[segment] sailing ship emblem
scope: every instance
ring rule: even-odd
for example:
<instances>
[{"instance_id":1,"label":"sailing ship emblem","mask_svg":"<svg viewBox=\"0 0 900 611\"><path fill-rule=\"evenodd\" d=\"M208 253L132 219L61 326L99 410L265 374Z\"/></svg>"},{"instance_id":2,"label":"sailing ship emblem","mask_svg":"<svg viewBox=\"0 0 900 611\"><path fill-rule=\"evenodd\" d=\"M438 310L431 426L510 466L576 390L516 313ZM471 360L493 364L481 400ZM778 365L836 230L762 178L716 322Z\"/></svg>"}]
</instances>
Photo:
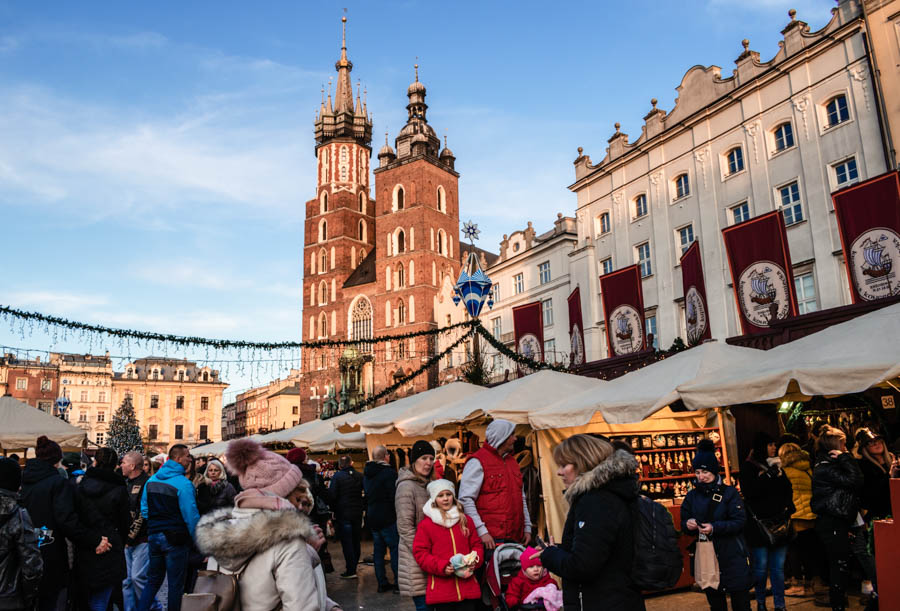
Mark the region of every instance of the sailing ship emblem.
<instances>
[{"instance_id":1,"label":"sailing ship emblem","mask_svg":"<svg viewBox=\"0 0 900 611\"><path fill-rule=\"evenodd\" d=\"M571 347L571 363L574 365L578 365L583 364L585 360L584 344L581 331L578 325L575 324L572 326L570 339Z\"/></svg>"},{"instance_id":2,"label":"sailing ship emblem","mask_svg":"<svg viewBox=\"0 0 900 611\"><path fill-rule=\"evenodd\" d=\"M773 322L786 318L790 313L790 288L787 274L781 266L771 261L757 261L745 269L740 276L737 283L738 297L741 309L745 319L752 324L759 327L769 327Z\"/></svg>"},{"instance_id":3,"label":"sailing ship emblem","mask_svg":"<svg viewBox=\"0 0 900 611\"><path fill-rule=\"evenodd\" d=\"M521 355L536 361L543 361L540 343L534 334L528 333L520 338L518 344L518 350Z\"/></svg>"},{"instance_id":4,"label":"sailing ship emblem","mask_svg":"<svg viewBox=\"0 0 900 611\"><path fill-rule=\"evenodd\" d=\"M851 246L849 256L854 285L860 297L868 301L900 294L900 283L896 277L897 272L892 263L900 258L900 236L893 230L881 227L868 230L857 237Z\"/></svg>"},{"instance_id":5,"label":"sailing ship emblem","mask_svg":"<svg viewBox=\"0 0 900 611\"><path fill-rule=\"evenodd\" d=\"M610 316L609 323L612 328L609 330L612 348L616 355L628 354L642 349L644 344L643 325L641 317L632 305L623 304L614 309Z\"/></svg>"}]
</instances>

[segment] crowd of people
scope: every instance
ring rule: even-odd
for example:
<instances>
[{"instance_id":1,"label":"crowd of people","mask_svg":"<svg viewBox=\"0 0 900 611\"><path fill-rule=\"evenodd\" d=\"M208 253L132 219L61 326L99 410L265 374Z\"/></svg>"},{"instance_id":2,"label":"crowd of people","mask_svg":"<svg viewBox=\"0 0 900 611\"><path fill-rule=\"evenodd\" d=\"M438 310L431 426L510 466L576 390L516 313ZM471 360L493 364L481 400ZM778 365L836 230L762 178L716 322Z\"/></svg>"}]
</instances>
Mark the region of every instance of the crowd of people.
<instances>
[{"instance_id":1,"label":"crowd of people","mask_svg":"<svg viewBox=\"0 0 900 611\"><path fill-rule=\"evenodd\" d=\"M394 593L407 598L417 611L474 611L498 606L485 604L496 593L507 609L644 609L644 596L636 578L636 512L640 469L631 447L598 435L573 435L556 446L552 454L565 489L568 511L560 543L535 541L529 499L533 495L512 423L494 419L485 430L485 443L466 449L458 439L439 444L418 440L402 455L376 446L361 472L343 455L328 481L300 447L282 456L248 439L231 441L223 459L193 457L185 445L173 445L161 465L133 451L119 457L111 448L98 448L86 469L46 437L39 438L23 471L16 460L0 459L0 609L87 610L180 609L184 597L201 596L203 570L238 575L241 607L246 611L282 609L342 611L327 593L325 574L335 570L326 540L328 534L340 542L344 563L341 579L357 578L363 528L371 532L377 594ZM696 575L712 610L722 610L749 611L754 596L758 611L764 611L770 587L775 610L786 608L788 597L816 594L833 609L845 609L854 567L859 567L862 594L877 601L871 522L891 515L889 480L900 475L900 462L889 451L883 437L866 427L857 431L849 452L844 431L821 423L805 441L786 434L779 441L759 432L740 472L739 488L723 480L715 443L701 441L691 463L697 482L681 504L681 531L697 538L696 556L714 555L714 571ZM485 587L493 556L506 544L520 545L520 569L502 594Z\"/></svg>"}]
</instances>

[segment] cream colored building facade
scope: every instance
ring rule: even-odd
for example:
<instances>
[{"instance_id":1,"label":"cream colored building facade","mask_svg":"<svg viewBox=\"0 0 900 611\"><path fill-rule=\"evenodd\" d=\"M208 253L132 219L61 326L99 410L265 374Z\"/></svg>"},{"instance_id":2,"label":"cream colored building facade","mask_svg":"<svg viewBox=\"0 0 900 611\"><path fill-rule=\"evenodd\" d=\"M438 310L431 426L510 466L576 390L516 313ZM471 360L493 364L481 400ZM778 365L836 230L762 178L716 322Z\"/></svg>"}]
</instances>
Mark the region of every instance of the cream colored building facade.
<instances>
[{"instance_id":1,"label":"cream colored building facade","mask_svg":"<svg viewBox=\"0 0 900 611\"><path fill-rule=\"evenodd\" d=\"M603 273L640 263L647 330L659 339L658 347L666 349L677 336L685 338L680 255L693 240L700 239L713 338L723 338L741 334L721 230L730 225L779 208L784 214L801 313L850 303L831 192L889 170L877 108L876 85L864 42L865 20L858 0L841 0L828 24L815 33L792 13L776 55L764 62L745 39L732 76L724 76L718 66L693 66L683 77L674 109L666 113L653 100L639 137L632 141L616 127L603 159L596 163L579 149L572 190L577 196L578 245L570 255L572 281L581 283L587 360L607 357L599 279Z\"/></svg>"},{"instance_id":2,"label":"cream colored building facade","mask_svg":"<svg viewBox=\"0 0 900 611\"><path fill-rule=\"evenodd\" d=\"M301 424L300 407L300 387L301 375L299 370L292 370L284 379L277 379L267 384L249 389L237 395L235 399L235 408L229 411L230 416L236 419L238 412L245 413L245 434L249 435L285 429ZM226 421L224 430L230 435L235 435L238 428L237 423Z\"/></svg>"},{"instance_id":3,"label":"cream colored building facade","mask_svg":"<svg viewBox=\"0 0 900 611\"><path fill-rule=\"evenodd\" d=\"M125 365L125 372L115 372L112 381L112 402L116 409L121 405L127 395L131 397L145 444L163 449L176 443L194 445L208 441L221 441L222 405L223 391L228 385L220 380L218 371L205 366L201 367L194 362L184 360L150 357L136 360Z\"/></svg>"},{"instance_id":4,"label":"cream colored building facade","mask_svg":"<svg viewBox=\"0 0 900 611\"><path fill-rule=\"evenodd\" d=\"M68 417L70 423L87 431L89 441L102 447L108 439L108 427L117 406L112 401L112 384L113 372L111 360L108 355L101 356L86 354L51 353L50 362L58 368L61 393L71 401Z\"/></svg>"},{"instance_id":5,"label":"cream colored building facade","mask_svg":"<svg viewBox=\"0 0 900 611\"><path fill-rule=\"evenodd\" d=\"M873 68L877 78L876 100L882 110L884 139L892 167L897 167L898 162L896 148L900 142L900 65L900 3L896 0L865 0L863 5L869 46L871 51Z\"/></svg>"}]
</instances>

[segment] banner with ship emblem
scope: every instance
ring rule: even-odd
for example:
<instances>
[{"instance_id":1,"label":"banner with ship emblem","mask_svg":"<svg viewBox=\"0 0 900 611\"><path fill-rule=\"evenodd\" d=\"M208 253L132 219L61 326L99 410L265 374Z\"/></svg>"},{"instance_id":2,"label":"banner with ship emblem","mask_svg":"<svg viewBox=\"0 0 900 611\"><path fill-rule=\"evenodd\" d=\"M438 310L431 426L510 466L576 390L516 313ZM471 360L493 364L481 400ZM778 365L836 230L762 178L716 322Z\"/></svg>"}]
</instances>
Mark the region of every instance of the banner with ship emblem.
<instances>
[{"instance_id":1,"label":"banner with ship emblem","mask_svg":"<svg viewBox=\"0 0 900 611\"><path fill-rule=\"evenodd\" d=\"M516 346L516 350L519 354L536 361L543 361L543 343L544 345L542 310L540 300L512 308ZM518 375L522 374L521 367Z\"/></svg>"},{"instance_id":2,"label":"banner with ship emblem","mask_svg":"<svg viewBox=\"0 0 900 611\"><path fill-rule=\"evenodd\" d=\"M633 265L600 277L601 290L610 356L619 356L644 350L646 346L646 339L644 331L644 308L639 265Z\"/></svg>"},{"instance_id":3,"label":"banner with ship emblem","mask_svg":"<svg viewBox=\"0 0 900 611\"><path fill-rule=\"evenodd\" d=\"M900 279L897 268L893 267L894 260L900 262L900 173L893 171L836 192L832 196L840 234L851 291L854 303L875 300L900 294Z\"/></svg>"},{"instance_id":4,"label":"banner with ship emblem","mask_svg":"<svg viewBox=\"0 0 900 611\"><path fill-rule=\"evenodd\" d=\"M694 241L681 257L680 264L682 275L685 315L686 332L688 345L695 345L712 337L708 317L708 308L702 262L702 257L698 241Z\"/></svg>"},{"instance_id":5,"label":"banner with ship emblem","mask_svg":"<svg viewBox=\"0 0 900 611\"><path fill-rule=\"evenodd\" d=\"M774 322L797 316L797 310L789 249L782 212L777 210L724 229L723 234L737 302L744 334L762 333Z\"/></svg>"},{"instance_id":6,"label":"banner with ship emblem","mask_svg":"<svg viewBox=\"0 0 900 611\"><path fill-rule=\"evenodd\" d=\"M570 363L573 365L582 365L585 361L585 346L584 342L582 314L580 298L580 287L576 287L567 298L569 321L570 347Z\"/></svg>"}]
</instances>

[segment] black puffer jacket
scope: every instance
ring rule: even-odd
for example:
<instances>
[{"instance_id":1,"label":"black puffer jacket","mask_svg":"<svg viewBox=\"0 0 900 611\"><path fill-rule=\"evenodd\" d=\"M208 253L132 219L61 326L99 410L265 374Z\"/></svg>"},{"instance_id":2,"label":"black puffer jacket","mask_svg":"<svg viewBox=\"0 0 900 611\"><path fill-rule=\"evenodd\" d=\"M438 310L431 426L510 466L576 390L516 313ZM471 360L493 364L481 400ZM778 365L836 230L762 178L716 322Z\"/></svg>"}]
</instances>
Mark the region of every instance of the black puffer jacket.
<instances>
[{"instance_id":1,"label":"black puffer jacket","mask_svg":"<svg viewBox=\"0 0 900 611\"><path fill-rule=\"evenodd\" d=\"M617 450L611 457L590 471L580 475L565 493L570 506L565 524L561 545L547 548L542 554L541 563L549 570L562 578L564 611L607 609L623 611L641 610L645 609L642 595L634 585L631 572L634 559L634 542L632 518L632 509L638 497L637 463L633 456L624 450Z\"/></svg>"},{"instance_id":2,"label":"black puffer jacket","mask_svg":"<svg viewBox=\"0 0 900 611\"><path fill-rule=\"evenodd\" d=\"M858 462L864 480L864 484L861 495L861 508L866 510L865 520L882 519L893 515L891 504L890 489L890 464L887 471L867 457L863 456Z\"/></svg>"},{"instance_id":3,"label":"black puffer jacket","mask_svg":"<svg viewBox=\"0 0 900 611\"><path fill-rule=\"evenodd\" d=\"M87 470L78 487L77 505L82 521L107 537L113 548L107 552L99 555L95 553L95 547L75 545L75 570L80 583L89 585L92 590L120 583L126 576L124 546L131 523L128 492L124 478L114 471L92 467Z\"/></svg>"},{"instance_id":4,"label":"black puffer jacket","mask_svg":"<svg viewBox=\"0 0 900 611\"><path fill-rule=\"evenodd\" d=\"M329 489L330 504L337 520L358 521L362 519L363 511L363 477L351 466L338 471L332 476Z\"/></svg>"},{"instance_id":5,"label":"black puffer jacket","mask_svg":"<svg viewBox=\"0 0 900 611\"><path fill-rule=\"evenodd\" d=\"M27 510L36 529L44 527L52 531L52 542L48 540L40 547L44 568L40 588L43 593L54 592L68 585L68 552L66 542L67 537L76 546L91 547L95 548L101 542L101 535L97 530L82 523L76 510L75 501L76 488L63 478L53 465L41 459L29 459L23 472L22 486L20 496L22 504ZM127 499L124 504L127 511Z\"/></svg>"},{"instance_id":6,"label":"black puffer jacket","mask_svg":"<svg viewBox=\"0 0 900 611\"><path fill-rule=\"evenodd\" d=\"M791 483L784 471L780 467L767 465L751 459L745 462L740 473L741 492L748 508L758 519L787 520L796 510L793 501L793 491ZM760 532L756 521L748 516L745 532L748 545L752 547L765 547L767 543L765 536Z\"/></svg>"},{"instance_id":7,"label":"black puffer jacket","mask_svg":"<svg viewBox=\"0 0 900 611\"><path fill-rule=\"evenodd\" d=\"M813 472L811 509L819 516L827 516L853 523L860 508L860 498L863 486L863 476L855 460L850 453L844 452L834 459L821 452Z\"/></svg>"},{"instance_id":8,"label":"black puffer jacket","mask_svg":"<svg viewBox=\"0 0 900 611\"><path fill-rule=\"evenodd\" d=\"M397 479L398 475L396 470L387 463L371 461L365 465L363 480L367 504L366 522L368 527L373 530L379 530L396 523L397 519L395 509L394 498Z\"/></svg>"},{"instance_id":9,"label":"black puffer jacket","mask_svg":"<svg viewBox=\"0 0 900 611\"><path fill-rule=\"evenodd\" d=\"M205 480L197 486L197 502L198 510L201 516L221 508L230 508L234 506L234 499L237 493L231 483L224 479L214 483Z\"/></svg>"},{"instance_id":10,"label":"black puffer jacket","mask_svg":"<svg viewBox=\"0 0 900 611\"><path fill-rule=\"evenodd\" d=\"M0 609L24 609L31 608L32 601L36 597L42 574L43 563L34 529L27 511L18 504L16 494L0 488Z\"/></svg>"}]
</instances>

